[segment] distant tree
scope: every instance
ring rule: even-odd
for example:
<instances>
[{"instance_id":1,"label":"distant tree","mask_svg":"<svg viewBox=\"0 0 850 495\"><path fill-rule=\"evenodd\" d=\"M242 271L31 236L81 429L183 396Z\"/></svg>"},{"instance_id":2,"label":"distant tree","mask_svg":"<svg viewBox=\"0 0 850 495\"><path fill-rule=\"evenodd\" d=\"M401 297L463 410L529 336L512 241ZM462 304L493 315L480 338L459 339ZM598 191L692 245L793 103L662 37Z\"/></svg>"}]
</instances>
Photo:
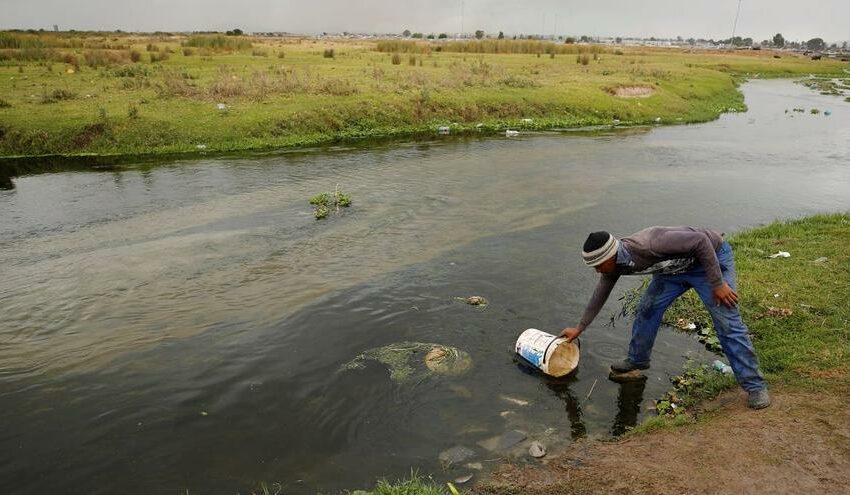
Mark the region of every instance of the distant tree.
<instances>
[{"instance_id":1,"label":"distant tree","mask_svg":"<svg viewBox=\"0 0 850 495\"><path fill-rule=\"evenodd\" d=\"M776 47L781 48L785 46L785 40L782 34L781 33L777 33L773 38L773 45Z\"/></svg>"},{"instance_id":2,"label":"distant tree","mask_svg":"<svg viewBox=\"0 0 850 495\"><path fill-rule=\"evenodd\" d=\"M650 41L656 41L656 39L653 35L651 38L650 36Z\"/></svg>"},{"instance_id":3,"label":"distant tree","mask_svg":"<svg viewBox=\"0 0 850 495\"><path fill-rule=\"evenodd\" d=\"M688 40L687 38L687 43L692 46L696 45L697 41L697 40L693 38L689 38Z\"/></svg>"},{"instance_id":4,"label":"distant tree","mask_svg":"<svg viewBox=\"0 0 850 495\"><path fill-rule=\"evenodd\" d=\"M680 43L684 41L682 36L677 36L676 40Z\"/></svg>"},{"instance_id":5,"label":"distant tree","mask_svg":"<svg viewBox=\"0 0 850 495\"><path fill-rule=\"evenodd\" d=\"M411 36L411 31L409 29L405 29L402 34L404 38L405 36L406 38Z\"/></svg>"},{"instance_id":6,"label":"distant tree","mask_svg":"<svg viewBox=\"0 0 850 495\"><path fill-rule=\"evenodd\" d=\"M847 50L848 48L848 42L846 41L845 40L842 44L842 48L843 50Z\"/></svg>"},{"instance_id":7,"label":"distant tree","mask_svg":"<svg viewBox=\"0 0 850 495\"><path fill-rule=\"evenodd\" d=\"M574 44L576 41L574 37L567 37L565 40L565 44Z\"/></svg>"},{"instance_id":8,"label":"distant tree","mask_svg":"<svg viewBox=\"0 0 850 495\"><path fill-rule=\"evenodd\" d=\"M432 33L427 35L427 39L434 39L435 37L436 36Z\"/></svg>"},{"instance_id":9,"label":"distant tree","mask_svg":"<svg viewBox=\"0 0 850 495\"><path fill-rule=\"evenodd\" d=\"M622 44L623 40L622 37L616 37L615 39L615 43L618 44Z\"/></svg>"},{"instance_id":10,"label":"distant tree","mask_svg":"<svg viewBox=\"0 0 850 495\"><path fill-rule=\"evenodd\" d=\"M830 49L832 50L836 50L838 47L836 43L834 43L830 45Z\"/></svg>"},{"instance_id":11,"label":"distant tree","mask_svg":"<svg viewBox=\"0 0 850 495\"><path fill-rule=\"evenodd\" d=\"M421 39L424 37L423 33L416 32L418 33L412 33L411 37L415 39Z\"/></svg>"},{"instance_id":12,"label":"distant tree","mask_svg":"<svg viewBox=\"0 0 850 495\"><path fill-rule=\"evenodd\" d=\"M826 48L826 44L822 38L814 38L806 41L806 46L809 50L818 51L824 50Z\"/></svg>"},{"instance_id":13,"label":"distant tree","mask_svg":"<svg viewBox=\"0 0 850 495\"><path fill-rule=\"evenodd\" d=\"M484 38L485 32L482 30L477 30L476 29L475 34L476 39L480 39L479 40Z\"/></svg>"},{"instance_id":14,"label":"distant tree","mask_svg":"<svg viewBox=\"0 0 850 495\"><path fill-rule=\"evenodd\" d=\"M590 41L590 39L587 35L583 35L580 37L580 41L585 43Z\"/></svg>"},{"instance_id":15,"label":"distant tree","mask_svg":"<svg viewBox=\"0 0 850 495\"><path fill-rule=\"evenodd\" d=\"M237 28L232 30L226 31L226 33L225 34L229 36L239 36L243 35L243 31L241 29Z\"/></svg>"},{"instance_id":16,"label":"distant tree","mask_svg":"<svg viewBox=\"0 0 850 495\"><path fill-rule=\"evenodd\" d=\"M448 37L446 33L441 33L438 35L438 39L447 39Z\"/></svg>"},{"instance_id":17,"label":"distant tree","mask_svg":"<svg viewBox=\"0 0 850 495\"><path fill-rule=\"evenodd\" d=\"M505 37L503 32L501 31L499 31L498 36L497 38L500 39L504 39Z\"/></svg>"},{"instance_id":18,"label":"distant tree","mask_svg":"<svg viewBox=\"0 0 850 495\"><path fill-rule=\"evenodd\" d=\"M746 38L745 37L742 41L743 46L752 46L753 44L753 39L750 37Z\"/></svg>"}]
</instances>

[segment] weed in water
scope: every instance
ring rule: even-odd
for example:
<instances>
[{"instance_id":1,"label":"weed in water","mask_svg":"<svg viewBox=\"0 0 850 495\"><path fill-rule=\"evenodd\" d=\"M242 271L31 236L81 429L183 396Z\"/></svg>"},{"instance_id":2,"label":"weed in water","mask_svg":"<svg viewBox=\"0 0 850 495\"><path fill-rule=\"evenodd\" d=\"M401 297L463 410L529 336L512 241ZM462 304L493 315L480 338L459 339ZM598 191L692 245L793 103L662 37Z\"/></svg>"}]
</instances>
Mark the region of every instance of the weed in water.
<instances>
[{"instance_id":1,"label":"weed in water","mask_svg":"<svg viewBox=\"0 0 850 495\"><path fill-rule=\"evenodd\" d=\"M130 59L133 63L137 63L141 61L142 56L140 52L136 50L132 50L131 52L130 50Z\"/></svg>"},{"instance_id":2,"label":"weed in water","mask_svg":"<svg viewBox=\"0 0 850 495\"><path fill-rule=\"evenodd\" d=\"M323 57L332 59L335 58L335 50L332 48L328 49L323 50Z\"/></svg>"},{"instance_id":3,"label":"weed in water","mask_svg":"<svg viewBox=\"0 0 850 495\"><path fill-rule=\"evenodd\" d=\"M128 112L127 114L129 119L134 120L138 118L139 116L139 110L137 106L133 104L131 104L128 108Z\"/></svg>"},{"instance_id":4,"label":"weed in water","mask_svg":"<svg viewBox=\"0 0 850 495\"><path fill-rule=\"evenodd\" d=\"M13 106L8 101L2 98L0 98L0 108L10 108Z\"/></svg>"},{"instance_id":5,"label":"weed in water","mask_svg":"<svg viewBox=\"0 0 850 495\"><path fill-rule=\"evenodd\" d=\"M327 218L332 211L338 212L340 208L346 208L351 206L352 200L350 195L340 190L337 185L333 193L321 193L310 198L309 203L315 207L314 215L317 220Z\"/></svg>"},{"instance_id":6,"label":"weed in water","mask_svg":"<svg viewBox=\"0 0 850 495\"><path fill-rule=\"evenodd\" d=\"M401 63L401 57L399 53L394 53L391 58L391 63L394 65L400 65Z\"/></svg>"}]
</instances>

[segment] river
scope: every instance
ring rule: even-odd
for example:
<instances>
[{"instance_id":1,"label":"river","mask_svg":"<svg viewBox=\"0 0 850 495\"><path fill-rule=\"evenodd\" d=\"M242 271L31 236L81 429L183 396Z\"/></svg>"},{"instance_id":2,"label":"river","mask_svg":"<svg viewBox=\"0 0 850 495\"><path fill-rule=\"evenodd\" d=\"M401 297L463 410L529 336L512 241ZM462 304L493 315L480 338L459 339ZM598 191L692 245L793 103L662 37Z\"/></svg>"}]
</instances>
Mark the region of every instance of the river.
<instances>
[{"instance_id":1,"label":"river","mask_svg":"<svg viewBox=\"0 0 850 495\"><path fill-rule=\"evenodd\" d=\"M749 112L725 115L711 123L613 132L524 134L517 138L464 138L330 148L226 159L221 158L132 166L116 171L67 172L16 177L0 191L0 490L4 493L247 493L263 482L295 495L370 487L378 477L403 477L413 467L441 482L472 470L440 468L437 454L454 445L470 446L486 471L503 457L480 449L476 442L517 427L556 450L581 436L610 437L641 420L686 361L706 362L716 358L692 338L666 328L660 332L646 386L620 386L607 380L607 365L626 356L630 321L609 319L620 307L614 296L583 338L579 371L565 380L548 380L523 368L511 350L518 333L531 326L552 332L577 322L597 276L583 265L579 251L588 231L605 229L623 236L649 225L697 225L731 232L769 221L850 208L850 104L785 81L755 81L743 85ZM340 368L365 350L407 340L452 345L469 353L474 366L466 375L393 383L385 366L373 362L360 371ZM353 207L322 221L314 220L308 198L338 186L353 197ZM482 295L491 303L484 309L467 306L455 298ZM810 114L810 108L832 111L830 116ZM623 280L615 294L638 282Z\"/></svg>"}]
</instances>

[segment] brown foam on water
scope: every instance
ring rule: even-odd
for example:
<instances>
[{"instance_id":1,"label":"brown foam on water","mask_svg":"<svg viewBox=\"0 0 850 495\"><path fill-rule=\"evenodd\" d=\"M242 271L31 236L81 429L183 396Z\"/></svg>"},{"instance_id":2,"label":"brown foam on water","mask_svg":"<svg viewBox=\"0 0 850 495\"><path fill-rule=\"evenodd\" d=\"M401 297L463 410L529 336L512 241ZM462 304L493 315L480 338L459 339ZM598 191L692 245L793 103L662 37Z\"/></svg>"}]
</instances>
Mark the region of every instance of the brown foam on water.
<instances>
[{"instance_id":1,"label":"brown foam on water","mask_svg":"<svg viewBox=\"0 0 850 495\"><path fill-rule=\"evenodd\" d=\"M578 365L580 354L578 345L564 341L557 345L549 357L548 366L547 370L549 375L557 377L563 376L573 371Z\"/></svg>"}]
</instances>

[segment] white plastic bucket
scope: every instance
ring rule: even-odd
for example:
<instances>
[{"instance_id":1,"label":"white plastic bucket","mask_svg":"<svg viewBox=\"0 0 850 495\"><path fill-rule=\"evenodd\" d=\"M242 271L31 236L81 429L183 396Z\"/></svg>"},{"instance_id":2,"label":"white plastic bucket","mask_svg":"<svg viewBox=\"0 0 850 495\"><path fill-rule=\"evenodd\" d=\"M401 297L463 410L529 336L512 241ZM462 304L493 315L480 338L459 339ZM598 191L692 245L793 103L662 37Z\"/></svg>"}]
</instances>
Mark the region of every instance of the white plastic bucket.
<instances>
[{"instance_id":1,"label":"white plastic bucket","mask_svg":"<svg viewBox=\"0 0 850 495\"><path fill-rule=\"evenodd\" d=\"M559 377L569 374L577 367L579 360L579 347L574 343L567 343L565 338L555 336L533 328L524 331L517 339L515 349L517 354L547 375Z\"/></svg>"}]
</instances>

